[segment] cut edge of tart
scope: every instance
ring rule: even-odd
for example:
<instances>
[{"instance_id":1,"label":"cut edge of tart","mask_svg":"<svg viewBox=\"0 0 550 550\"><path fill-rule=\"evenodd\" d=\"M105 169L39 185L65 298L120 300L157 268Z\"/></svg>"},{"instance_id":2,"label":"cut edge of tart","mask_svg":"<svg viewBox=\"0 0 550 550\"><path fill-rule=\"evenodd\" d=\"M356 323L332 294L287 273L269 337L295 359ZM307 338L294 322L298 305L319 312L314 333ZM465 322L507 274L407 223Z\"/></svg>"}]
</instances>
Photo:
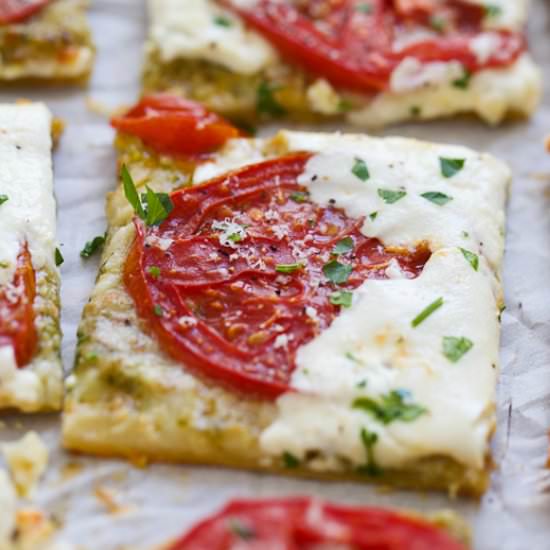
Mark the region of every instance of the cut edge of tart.
<instances>
[{"instance_id":1,"label":"cut edge of tart","mask_svg":"<svg viewBox=\"0 0 550 550\"><path fill-rule=\"evenodd\" d=\"M119 164L128 170L117 190L109 194L107 205L109 229L97 282L79 327L75 371L67 380L68 394L63 424L63 438L66 448L105 456L121 456L138 462L165 461L220 465L334 479L360 479L414 489L434 489L479 496L488 485L491 462L488 441L494 429L494 397L498 359L498 315L502 300L500 273L503 249L504 207L510 176L509 169L493 158L461 147L440 145L397 138L379 139L362 136L281 131L271 139L231 139L219 151L204 157L159 155L134 136L118 133ZM204 245L218 238L222 255L241 276L238 258L227 259L236 250L257 238L255 223L249 222L242 235L234 226L221 228L208 221L208 231L200 224L181 243L166 235L177 214L202 219L200 204L182 211L178 201L192 197L185 190L193 181L195 194L211 188L217 177L229 172L225 189L230 192L243 166L281 157L296 150L313 152L299 185L307 186L313 202L334 214L343 209L350 216L363 216L363 227L386 246L411 247L427 241L432 254L419 277L410 279L397 262L388 262L381 280L368 280L355 289L346 285L344 264L358 264L346 241L328 252L322 271L329 281L331 303L342 309L334 321L298 350L290 382L292 390L268 399L231 390L204 371L204 360L196 362L197 338L185 340L186 357L195 357L193 371L174 358L173 339L161 325L183 306L202 304L200 324L221 335L209 308L224 308L198 295L217 253L191 270L168 269L161 262L142 265L146 280L139 314L126 286L123 275L136 235L134 212L141 193L141 208L158 205L149 192L165 204L165 194L177 190L162 219L151 219L142 211L136 224L147 233L145 241L160 260L172 257L178 246ZM178 285L181 304L147 306L151 291L164 285ZM282 331L279 339L268 333L248 340L247 344L282 348L296 335ZM298 326L323 322L323 310L316 302L298 316ZM277 218L277 212L248 205L247 216ZM196 329L197 318L184 314L179 325L182 332ZM288 285L296 270L285 260L281 281ZM348 199L329 183L340 178ZM292 188L297 205L303 205L303 191ZM136 187L133 201L128 202L128 180ZM380 313L371 319L361 316L362 308ZM277 192L266 195L287 205ZM268 267L273 251L266 251L264 261ZM228 333L238 339L239 331L230 326ZM233 311L241 310L228 293ZM333 364L344 374L334 376Z\"/></svg>"}]
</instances>

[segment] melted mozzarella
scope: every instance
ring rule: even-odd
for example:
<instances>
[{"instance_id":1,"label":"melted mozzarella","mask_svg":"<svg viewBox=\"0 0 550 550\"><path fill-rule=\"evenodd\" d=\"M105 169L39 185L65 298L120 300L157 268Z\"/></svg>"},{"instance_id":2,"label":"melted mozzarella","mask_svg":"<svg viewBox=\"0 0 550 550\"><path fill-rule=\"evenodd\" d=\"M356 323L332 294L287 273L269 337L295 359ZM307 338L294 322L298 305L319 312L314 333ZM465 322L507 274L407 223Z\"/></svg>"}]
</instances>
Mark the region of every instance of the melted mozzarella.
<instances>
[{"instance_id":1,"label":"melted mozzarella","mask_svg":"<svg viewBox=\"0 0 550 550\"><path fill-rule=\"evenodd\" d=\"M11 548L12 544L12 538L15 531L16 523L16 495L15 490L6 473L3 469L0 469L0 550L7 550Z\"/></svg>"},{"instance_id":2,"label":"melted mozzarella","mask_svg":"<svg viewBox=\"0 0 550 550\"><path fill-rule=\"evenodd\" d=\"M27 242L35 270L48 266L55 270L54 256L55 252L55 203L53 195L53 178L51 156L51 114L43 104L0 105L0 164L3 168L0 172L0 195L6 195L7 199L0 207L0 285L4 285L11 281L14 274L17 258L23 244Z\"/></svg>"},{"instance_id":3,"label":"melted mozzarella","mask_svg":"<svg viewBox=\"0 0 550 550\"><path fill-rule=\"evenodd\" d=\"M151 41L160 53L162 60L167 62L180 58L206 60L220 65L240 74L253 74L269 66L277 56L270 44L257 33L247 29L239 18L221 8L212 0L186 0L183 5L181 0L150 0L150 12L152 19Z\"/></svg>"}]
</instances>

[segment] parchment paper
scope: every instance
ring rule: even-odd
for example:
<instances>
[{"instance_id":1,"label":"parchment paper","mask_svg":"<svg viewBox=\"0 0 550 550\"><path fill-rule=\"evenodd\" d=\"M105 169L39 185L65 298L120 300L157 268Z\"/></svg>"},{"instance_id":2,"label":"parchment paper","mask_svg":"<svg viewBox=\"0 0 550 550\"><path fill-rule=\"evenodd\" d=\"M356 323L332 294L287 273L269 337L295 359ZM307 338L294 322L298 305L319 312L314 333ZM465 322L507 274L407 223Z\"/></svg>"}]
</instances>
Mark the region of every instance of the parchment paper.
<instances>
[{"instance_id":1,"label":"parchment paper","mask_svg":"<svg viewBox=\"0 0 550 550\"><path fill-rule=\"evenodd\" d=\"M50 513L61 523L58 537L90 550L141 549L165 541L233 497L311 494L347 503L366 503L430 510L445 506L463 514L474 527L476 550L550 550L550 474L545 470L550 422L550 156L544 152L543 139L550 131L550 96L547 92L543 106L530 122L511 123L493 130L472 119L392 128L387 134L412 136L428 140L460 143L495 154L511 164L515 177L509 208L507 247L504 274L507 308L503 316L502 359L498 404L499 427L494 440L494 457L497 464L491 489L480 504L464 500L450 500L444 495L422 495L397 491L384 492L362 484L305 481L221 469L157 465L140 470L120 461L90 459L68 455L59 448L59 415L1 417L8 425L0 433L0 440L17 438L30 428L38 430L51 448L50 467L32 502ZM66 370L72 366L77 323L96 276L97 258L83 262L78 255L85 242L105 230L104 196L115 184L115 156L112 147L113 134L103 117L89 110L89 99L111 107L130 103L137 97L146 19L144 0L94 0L90 15L99 54L90 88L73 90L28 88L0 91L0 102L22 97L46 100L56 115L66 120L67 128L55 157L56 185L59 210L58 233L66 263L62 266L63 352ZM535 57L545 68L546 80L550 82L550 1L534 0L529 35ZM120 510L115 514L96 493L109 495Z\"/></svg>"}]
</instances>

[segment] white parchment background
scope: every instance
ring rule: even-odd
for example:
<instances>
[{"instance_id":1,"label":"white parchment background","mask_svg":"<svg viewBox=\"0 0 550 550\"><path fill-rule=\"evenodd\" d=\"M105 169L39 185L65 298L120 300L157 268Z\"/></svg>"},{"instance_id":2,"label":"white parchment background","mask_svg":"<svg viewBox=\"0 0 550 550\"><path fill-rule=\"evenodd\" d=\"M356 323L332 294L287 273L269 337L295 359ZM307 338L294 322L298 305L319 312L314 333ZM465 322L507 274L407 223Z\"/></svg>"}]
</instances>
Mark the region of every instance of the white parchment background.
<instances>
[{"instance_id":1,"label":"white parchment background","mask_svg":"<svg viewBox=\"0 0 550 550\"><path fill-rule=\"evenodd\" d=\"M218 469L159 465L137 470L124 462L88 459L66 455L59 447L59 416L5 417L8 427L0 431L0 440L13 439L31 428L38 430L51 448L51 466L33 501L51 514L61 523L60 537L90 550L140 549L167 540L232 497L300 494L312 494L348 503L370 503L430 510L443 506L461 512L474 526L476 550L550 550L550 475L544 469L548 446L547 430L550 426L550 156L544 152L543 139L550 131L550 93L532 121L510 124L493 130L471 120L396 127L387 132L437 141L456 142L493 153L511 164L515 177L509 210L505 279L507 309L503 316L502 363L499 392L499 429L494 441L494 456L498 465L490 491L479 505L468 501L450 501L445 495L421 495L399 492L383 493L368 486L350 483L322 483ZM146 30L145 0L94 0L90 15L98 50L97 64L89 90L24 89L0 91L0 102L20 97L46 100L56 115L66 120L67 128L55 157L57 199L59 207L59 238L64 256L62 293L65 367L69 369L73 361L76 327L81 311L94 282L98 260L81 261L79 252L86 241L105 230L104 196L115 184L115 157L111 144L113 135L104 118L90 111L85 104L88 97L111 107L132 102L138 95L142 45ZM537 61L545 66L546 79L550 84L550 1L534 0L530 28L530 42ZM113 516L93 492L98 488L109 490L125 511ZM67 463L83 466L67 476Z\"/></svg>"}]
</instances>

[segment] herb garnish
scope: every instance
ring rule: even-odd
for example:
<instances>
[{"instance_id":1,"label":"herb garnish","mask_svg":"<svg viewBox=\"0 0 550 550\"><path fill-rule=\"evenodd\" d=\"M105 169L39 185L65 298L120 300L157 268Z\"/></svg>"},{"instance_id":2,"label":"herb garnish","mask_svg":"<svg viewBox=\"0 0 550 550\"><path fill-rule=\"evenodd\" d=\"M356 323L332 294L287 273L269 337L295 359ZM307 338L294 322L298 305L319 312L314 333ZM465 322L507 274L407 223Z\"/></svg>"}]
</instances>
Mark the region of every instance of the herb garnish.
<instances>
[{"instance_id":1,"label":"herb garnish","mask_svg":"<svg viewBox=\"0 0 550 550\"><path fill-rule=\"evenodd\" d=\"M163 316L163 311L162 307L158 304L155 304L153 308L153 311L156 316L161 317Z\"/></svg>"},{"instance_id":2,"label":"herb garnish","mask_svg":"<svg viewBox=\"0 0 550 550\"><path fill-rule=\"evenodd\" d=\"M264 81L257 87L256 107L257 111L275 117L285 115L286 111L277 100L274 94L279 88L275 86L272 86L268 83Z\"/></svg>"},{"instance_id":3,"label":"herb garnish","mask_svg":"<svg viewBox=\"0 0 550 550\"><path fill-rule=\"evenodd\" d=\"M365 161L359 158L355 158L355 162L351 171L356 177L362 181L366 181L369 179L370 175L369 171L365 162Z\"/></svg>"},{"instance_id":4,"label":"herb garnish","mask_svg":"<svg viewBox=\"0 0 550 550\"><path fill-rule=\"evenodd\" d=\"M5 194L0 194L0 205L4 203L9 200L9 197Z\"/></svg>"},{"instance_id":5,"label":"herb garnish","mask_svg":"<svg viewBox=\"0 0 550 550\"><path fill-rule=\"evenodd\" d=\"M332 254L336 255L345 254L352 251L354 247L354 242L352 238L348 236L344 238L337 242L332 251Z\"/></svg>"},{"instance_id":6,"label":"herb garnish","mask_svg":"<svg viewBox=\"0 0 550 550\"><path fill-rule=\"evenodd\" d=\"M446 178L450 178L463 169L465 163L465 159L456 159L440 157L440 167L442 175Z\"/></svg>"},{"instance_id":7,"label":"herb garnish","mask_svg":"<svg viewBox=\"0 0 550 550\"><path fill-rule=\"evenodd\" d=\"M459 248L459 249L475 271L478 271L479 263L479 256L474 253L463 248Z\"/></svg>"},{"instance_id":8,"label":"herb garnish","mask_svg":"<svg viewBox=\"0 0 550 550\"><path fill-rule=\"evenodd\" d=\"M414 105L410 107L410 115L414 117L417 117L421 115L421 109L419 106L415 105Z\"/></svg>"},{"instance_id":9,"label":"herb garnish","mask_svg":"<svg viewBox=\"0 0 550 550\"><path fill-rule=\"evenodd\" d=\"M402 190L392 190L378 188L378 196L388 204L393 204L401 199L407 195L406 191Z\"/></svg>"},{"instance_id":10,"label":"herb garnish","mask_svg":"<svg viewBox=\"0 0 550 550\"><path fill-rule=\"evenodd\" d=\"M290 199L297 203L301 203L306 202L309 198L309 193L307 192L297 191L299 192L295 192L290 195Z\"/></svg>"},{"instance_id":11,"label":"herb garnish","mask_svg":"<svg viewBox=\"0 0 550 550\"><path fill-rule=\"evenodd\" d=\"M365 465L358 468L359 473L371 476L375 476L381 474L381 469L376 465L374 457L374 446L378 440L378 434L374 432L371 432L365 428L361 428L360 436L362 444L365 448L367 461Z\"/></svg>"},{"instance_id":12,"label":"herb garnish","mask_svg":"<svg viewBox=\"0 0 550 550\"><path fill-rule=\"evenodd\" d=\"M455 79L452 83L453 86L460 89L467 89L469 86L472 75L472 73L466 69L465 69L462 77Z\"/></svg>"},{"instance_id":13,"label":"herb garnish","mask_svg":"<svg viewBox=\"0 0 550 550\"><path fill-rule=\"evenodd\" d=\"M501 14L503 9L499 6L494 4L485 4L484 8L486 17L495 17Z\"/></svg>"},{"instance_id":14,"label":"herb garnish","mask_svg":"<svg viewBox=\"0 0 550 550\"><path fill-rule=\"evenodd\" d=\"M124 164L121 170L121 175L125 197L133 208L137 216L141 219L149 226L158 225L165 220L173 208L173 204L168 194L164 193L157 193L153 191L147 186L146 192L139 196L135 185L130 173Z\"/></svg>"},{"instance_id":15,"label":"herb garnish","mask_svg":"<svg viewBox=\"0 0 550 550\"><path fill-rule=\"evenodd\" d=\"M353 296L352 292L344 290L333 292L330 296L330 303L334 305L339 305L347 308L351 307L352 303L352 296Z\"/></svg>"},{"instance_id":16,"label":"herb garnish","mask_svg":"<svg viewBox=\"0 0 550 550\"><path fill-rule=\"evenodd\" d=\"M157 266L156 266L152 265L154 266L149 266L147 269L147 271L151 276L152 277L156 279L160 276L161 272L160 268Z\"/></svg>"},{"instance_id":17,"label":"herb garnish","mask_svg":"<svg viewBox=\"0 0 550 550\"><path fill-rule=\"evenodd\" d=\"M453 198L441 192L430 192L422 193L420 196L440 206L442 206L453 200Z\"/></svg>"},{"instance_id":18,"label":"herb garnish","mask_svg":"<svg viewBox=\"0 0 550 550\"><path fill-rule=\"evenodd\" d=\"M473 346L473 342L467 338L463 337L443 337L442 344L442 351L444 356L450 361L454 363L458 362Z\"/></svg>"},{"instance_id":19,"label":"herb garnish","mask_svg":"<svg viewBox=\"0 0 550 550\"><path fill-rule=\"evenodd\" d=\"M275 267L275 271L282 273L291 273L301 269L305 266L301 263L293 263L291 264L277 264Z\"/></svg>"},{"instance_id":20,"label":"herb garnish","mask_svg":"<svg viewBox=\"0 0 550 550\"><path fill-rule=\"evenodd\" d=\"M299 459L296 457L291 453L287 451L286 450L283 454L283 462L285 467L289 469L293 469L299 467L300 463Z\"/></svg>"},{"instance_id":21,"label":"herb garnish","mask_svg":"<svg viewBox=\"0 0 550 550\"><path fill-rule=\"evenodd\" d=\"M55 263L58 268L60 266L64 263L64 259L62 254L59 248L56 247L55 252Z\"/></svg>"},{"instance_id":22,"label":"herb garnish","mask_svg":"<svg viewBox=\"0 0 550 550\"><path fill-rule=\"evenodd\" d=\"M382 395L378 401L369 397L359 397L353 401L352 406L355 409L360 409L373 415L375 419L386 425L398 420L405 422L410 422L416 419L423 414L427 413L427 409L417 404L406 402L407 392L394 390L385 395Z\"/></svg>"},{"instance_id":23,"label":"herb garnish","mask_svg":"<svg viewBox=\"0 0 550 550\"><path fill-rule=\"evenodd\" d=\"M377 218L378 214L378 211L375 211L369 214L369 219L370 217L371 221L373 221Z\"/></svg>"},{"instance_id":24,"label":"herb garnish","mask_svg":"<svg viewBox=\"0 0 550 550\"><path fill-rule=\"evenodd\" d=\"M346 283L353 269L351 265L341 263L335 260L334 260L324 265L322 269L325 276L332 282L336 284L341 284Z\"/></svg>"},{"instance_id":25,"label":"herb garnish","mask_svg":"<svg viewBox=\"0 0 550 550\"><path fill-rule=\"evenodd\" d=\"M231 27L233 23L230 19L222 15L218 15L214 17L214 23L217 25L225 27Z\"/></svg>"},{"instance_id":26,"label":"herb garnish","mask_svg":"<svg viewBox=\"0 0 550 550\"><path fill-rule=\"evenodd\" d=\"M439 298L426 307L421 313L414 318L411 322L412 327L415 328L421 324L425 320L433 313L442 306L444 302L442 297Z\"/></svg>"},{"instance_id":27,"label":"herb garnish","mask_svg":"<svg viewBox=\"0 0 550 550\"><path fill-rule=\"evenodd\" d=\"M240 520L232 519L229 523L229 528L235 535L241 539L246 540L250 540L255 538L256 534L252 528L242 523Z\"/></svg>"},{"instance_id":28,"label":"herb garnish","mask_svg":"<svg viewBox=\"0 0 550 550\"><path fill-rule=\"evenodd\" d=\"M363 4L358 4L355 8L356 11L359 12L367 14L372 12L372 7L371 5L366 3L361 3Z\"/></svg>"},{"instance_id":29,"label":"herb garnish","mask_svg":"<svg viewBox=\"0 0 550 550\"><path fill-rule=\"evenodd\" d=\"M86 259L89 258L102 248L105 243L106 238L106 234L94 237L91 241L87 241L83 249L81 250L80 255L81 257Z\"/></svg>"}]
</instances>

